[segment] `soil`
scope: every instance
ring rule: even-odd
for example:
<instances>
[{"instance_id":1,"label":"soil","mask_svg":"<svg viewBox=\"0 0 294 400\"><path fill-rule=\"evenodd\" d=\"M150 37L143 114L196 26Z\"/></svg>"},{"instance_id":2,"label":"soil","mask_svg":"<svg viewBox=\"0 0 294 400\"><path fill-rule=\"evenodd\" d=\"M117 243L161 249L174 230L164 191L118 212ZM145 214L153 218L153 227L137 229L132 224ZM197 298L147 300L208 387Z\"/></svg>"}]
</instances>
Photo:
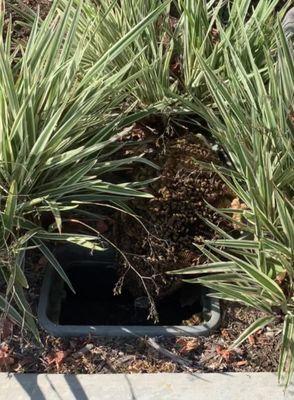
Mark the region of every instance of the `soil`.
<instances>
[{"instance_id":1,"label":"soil","mask_svg":"<svg viewBox=\"0 0 294 400\"><path fill-rule=\"evenodd\" d=\"M0 370L9 372L46 373L139 373L166 372L233 372L277 371L280 340L282 327L278 325L268 327L253 335L236 350L230 350L229 347L242 331L254 320L261 315L255 311L235 305L223 304L222 324L220 329L208 337L188 338L190 337L168 338L158 337L153 339L143 338L124 339L120 338L97 338L89 337L84 339L70 338L64 339L51 337L41 330L42 347L36 345L22 337L18 328L13 327L2 341L0 347L0 351L7 356L0 358ZM160 346L154 347L154 343Z\"/></svg>"},{"instance_id":2,"label":"soil","mask_svg":"<svg viewBox=\"0 0 294 400\"><path fill-rule=\"evenodd\" d=\"M10 17L12 24L12 44L15 48L19 45L25 46L28 39L30 33L30 29L23 23L21 15L16 9L20 11L28 7L37 13L38 9L40 18L44 19L48 13L52 4L52 0L22 0L20 4L17 0L7 0L5 3L6 18L5 19L6 24L8 24Z\"/></svg>"}]
</instances>

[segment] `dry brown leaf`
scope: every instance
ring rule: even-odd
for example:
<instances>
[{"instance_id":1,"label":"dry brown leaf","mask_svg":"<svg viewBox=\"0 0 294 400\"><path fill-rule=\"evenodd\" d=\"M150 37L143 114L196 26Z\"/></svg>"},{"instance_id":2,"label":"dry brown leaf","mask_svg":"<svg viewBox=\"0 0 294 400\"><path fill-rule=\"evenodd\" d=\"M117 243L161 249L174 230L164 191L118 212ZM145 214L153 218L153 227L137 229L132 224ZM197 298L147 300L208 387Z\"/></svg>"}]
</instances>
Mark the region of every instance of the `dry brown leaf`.
<instances>
[{"instance_id":1,"label":"dry brown leaf","mask_svg":"<svg viewBox=\"0 0 294 400\"><path fill-rule=\"evenodd\" d=\"M277 275L275 280L278 284L279 285L281 286L283 283L286 277L287 273L288 272L285 271L281 272L281 273Z\"/></svg>"},{"instance_id":2,"label":"dry brown leaf","mask_svg":"<svg viewBox=\"0 0 294 400\"><path fill-rule=\"evenodd\" d=\"M230 339L230 335L227 329L222 329L221 332L221 336L226 339Z\"/></svg>"},{"instance_id":3,"label":"dry brown leaf","mask_svg":"<svg viewBox=\"0 0 294 400\"><path fill-rule=\"evenodd\" d=\"M240 210L244 210L247 208L246 204L242 203L241 202L239 198L236 198L232 200L231 204L231 208L233 209ZM242 215L239 213L233 213L233 217L232 217L234 221L233 225L234 229L238 229L240 226Z\"/></svg>"},{"instance_id":4,"label":"dry brown leaf","mask_svg":"<svg viewBox=\"0 0 294 400\"><path fill-rule=\"evenodd\" d=\"M212 39L213 43L216 44L220 41L220 35L218 29L214 28L213 27L211 31Z\"/></svg>"},{"instance_id":5,"label":"dry brown leaf","mask_svg":"<svg viewBox=\"0 0 294 400\"><path fill-rule=\"evenodd\" d=\"M201 323L201 316L198 314L193 314L189 319L185 320L182 321L182 325L189 326L193 326L202 324Z\"/></svg>"},{"instance_id":6,"label":"dry brown leaf","mask_svg":"<svg viewBox=\"0 0 294 400\"><path fill-rule=\"evenodd\" d=\"M255 343L255 339L253 335L250 335L248 338L248 340L250 344L250 345L254 345Z\"/></svg>"},{"instance_id":7,"label":"dry brown leaf","mask_svg":"<svg viewBox=\"0 0 294 400\"><path fill-rule=\"evenodd\" d=\"M186 354L194 350L198 347L198 343L197 339L191 339L179 338L176 343L180 346L179 353L182 354Z\"/></svg>"},{"instance_id":8,"label":"dry brown leaf","mask_svg":"<svg viewBox=\"0 0 294 400\"><path fill-rule=\"evenodd\" d=\"M234 352L227 349L220 345L217 345L216 347L216 351L218 355L220 355L222 359L223 359L227 362L231 361L231 358Z\"/></svg>"},{"instance_id":9,"label":"dry brown leaf","mask_svg":"<svg viewBox=\"0 0 294 400\"><path fill-rule=\"evenodd\" d=\"M14 358L10 356L10 353L8 345L4 344L0 346L0 368L3 367L5 368L6 367L15 363Z\"/></svg>"},{"instance_id":10,"label":"dry brown leaf","mask_svg":"<svg viewBox=\"0 0 294 400\"><path fill-rule=\"evenodd\" d=\"M237 362L236 365L236 366L241 367L239 366L244 366L248 364L248 361L246 360L241 360Z\"/></svg>"},{"instance_id":11,"label":"dry brown leaf","mask_svg":"<svg viewBox=\"0 0 294 400\"><path fill-rule=\"evenodd\" d=\"M48 365L53 365L51 364L55 363L57 370L58 370L65 359L69 354L69 352L67 351L59 350L55 352L50 354L46 357L45 356L45 360Z\"/></svg>"}]
</instances>

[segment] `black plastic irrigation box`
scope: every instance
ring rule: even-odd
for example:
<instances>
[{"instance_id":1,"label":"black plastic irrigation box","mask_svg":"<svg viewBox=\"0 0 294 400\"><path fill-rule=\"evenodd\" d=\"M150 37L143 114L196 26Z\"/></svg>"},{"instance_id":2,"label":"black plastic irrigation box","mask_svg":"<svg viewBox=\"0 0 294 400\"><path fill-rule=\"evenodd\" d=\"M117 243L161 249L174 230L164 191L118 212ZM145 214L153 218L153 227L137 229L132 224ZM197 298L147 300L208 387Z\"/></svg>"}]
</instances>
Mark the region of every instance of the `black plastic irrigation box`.
<instances>
[{"instance_id":1,"label":"black plastic irrigation box","mask_svg":"<svg viewBox=\"0 0 294 400\"><path fill-rule=\"evenodd\" d=\"M73 294L54 269L48 268L46 272L41 290L38 311L39 323L50 334L61 337L72 336L86 336L90 334L98 336L205 336L218 327L220 319L219 301L208 297L204 288L190 290L188 297L190 302L186 309L193 307L193 301L197 302L204 319L203 323L196 325L171 324L167 323L163 325L128 323L128 318L132 318L136 310L130 312L123 303L130 300L125 294L122 301L119 296L113 296L113 287L116 277L115 252L108 250L91 254L87 249L73 245L66 245L56 249L55 256L68 275L74 287L78 284L80 297ZM168 307L163 314L171 314L171 320L175 321L174 317L178 314L177 307L181 293L171 298L171 304L164 304L163 307ZM126 315L124 323L113 321L109 322L114 312L121 318ZM105 296L108 297L109 303L105 302ZM78 301L82 296L84 303ZM143 298L139 298L138 305ZM101 321L98 317L102 315ZM64 304L67 303L67 310ZM106 324L103 319L107 320Z\"/></svg>"}]
</instances>

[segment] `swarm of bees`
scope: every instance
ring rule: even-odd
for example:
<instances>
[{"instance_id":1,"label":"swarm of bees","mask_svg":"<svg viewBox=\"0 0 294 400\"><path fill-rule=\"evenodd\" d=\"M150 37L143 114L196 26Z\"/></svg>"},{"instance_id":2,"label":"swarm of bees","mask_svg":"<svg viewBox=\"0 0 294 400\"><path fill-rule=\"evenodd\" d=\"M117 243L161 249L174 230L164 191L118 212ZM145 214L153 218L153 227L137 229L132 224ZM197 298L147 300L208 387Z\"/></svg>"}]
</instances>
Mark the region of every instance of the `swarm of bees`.
<instances>
[{"instance_id":1,"label":"swarm of bees","mask_svg":"<svg viewBox=\"0 0 294 400\"><path fill-rule=\"evenodd\" d=\"M197 264L203 260L193 243L201 244L206 239L212 239L215 235L202 218L206 219L218 225L227 224L220 215L207 207L207 202L215 207L230 206L232 196L228 189L219 176L203 166L198 161L217 164L221 162L214 151L204 142L195 135L187 135L183 137L171 140L166 144L165 153L160 156L161 170L161 177L152 186L154 198L144 202L144 206L139 209L143 221L146 225L146 230L141 227L134 221L124 222L128 224L127 236L123 244L129 246L130 261L140 275L149 278L144 281L152 295L161 297L167 294L179 285L178 280L165 275L165 272ZM145 289L140 283L137 276L130 271L128 279L131 291L138 295L142 295Z\"/></svg>"}]
</instances>

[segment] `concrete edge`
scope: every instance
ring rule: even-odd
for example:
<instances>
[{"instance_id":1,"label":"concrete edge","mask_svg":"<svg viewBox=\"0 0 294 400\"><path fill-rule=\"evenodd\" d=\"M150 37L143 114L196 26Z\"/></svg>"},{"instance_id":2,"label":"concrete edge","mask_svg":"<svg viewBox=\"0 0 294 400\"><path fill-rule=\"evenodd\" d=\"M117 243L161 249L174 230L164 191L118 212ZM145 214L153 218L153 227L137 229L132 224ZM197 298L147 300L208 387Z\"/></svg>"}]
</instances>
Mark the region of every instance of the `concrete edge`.
<instances>
[{"instance_id":1,"label":"concrete edge","mask_svg":"<svg viewBox=\"0 0 294 400\"><path fill-rule=\"evenodd\" d=\"M278 385L277 378L274 373L213 373L191 374L186 373L174 374L163 373L155 374L112 374L74 375L52 374L14 374L0 373L0 398L7 400L25 400L29 399L36 400L56 399L69 400L73 399L84 400L176 400L180 399L189 400L193 399L200 400L289 400L294 398L294 385L290 386L286 392L283 387Z\"/></svg>"}]
</instances>

